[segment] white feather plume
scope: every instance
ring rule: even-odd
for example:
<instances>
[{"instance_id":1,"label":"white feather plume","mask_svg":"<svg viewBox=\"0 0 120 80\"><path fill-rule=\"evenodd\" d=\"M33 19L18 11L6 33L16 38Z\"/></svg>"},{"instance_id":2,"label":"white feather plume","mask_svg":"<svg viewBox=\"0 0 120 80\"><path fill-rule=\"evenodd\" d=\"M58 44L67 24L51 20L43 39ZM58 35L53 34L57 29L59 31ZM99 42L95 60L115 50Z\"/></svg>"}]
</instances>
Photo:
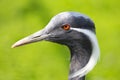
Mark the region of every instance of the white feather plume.
<instances>
[{"instance_id":1,"label":"white feather plume","mask_svg":"<svg viewBox=\"0 0 120 80\"><path fill-rule=\"evenodd\" d=\"M80 32L84 34L89 38L92 45L92 53L88 62L85 66L86 67L84 67L76 72L71 74L69 77L69 78L73 78L78 76L81 77L85 76L85 75L93 69L97 62L99 58L100 52L97 40L96 36L92 31L84 29L72 28L70 29L73 30Z\"/></svg>"}]
</instances>

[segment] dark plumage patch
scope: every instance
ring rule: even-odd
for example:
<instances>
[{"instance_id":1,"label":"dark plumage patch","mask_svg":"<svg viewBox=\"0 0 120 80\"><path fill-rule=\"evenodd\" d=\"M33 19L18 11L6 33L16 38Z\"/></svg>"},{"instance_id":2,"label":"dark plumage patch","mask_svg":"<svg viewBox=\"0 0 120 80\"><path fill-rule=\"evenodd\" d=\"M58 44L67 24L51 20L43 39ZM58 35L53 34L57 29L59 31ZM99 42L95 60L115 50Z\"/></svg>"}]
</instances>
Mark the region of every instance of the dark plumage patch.
<instances>
[{"instance_id":1,"label":"dark plumage patch","mask_svg":"<svg viewBox=\"0 0 120 80\"><path fill-rule=\"evenodd\" d=\"M91 20L87 17L85 17L81 15L81 16L76 17L74 16L72 17L72 21L71 26L75 28L88 29L94 32L95 32L95 25L92 20Z\"/></svg>"}]
</instances>

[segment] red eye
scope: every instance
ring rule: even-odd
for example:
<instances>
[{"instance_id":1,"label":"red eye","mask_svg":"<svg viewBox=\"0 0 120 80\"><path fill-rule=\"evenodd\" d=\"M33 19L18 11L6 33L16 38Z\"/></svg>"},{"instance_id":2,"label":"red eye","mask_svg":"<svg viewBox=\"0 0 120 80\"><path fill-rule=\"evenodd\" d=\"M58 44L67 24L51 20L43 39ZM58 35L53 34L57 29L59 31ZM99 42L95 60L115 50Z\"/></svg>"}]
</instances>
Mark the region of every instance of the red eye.
<instances>
[{"instance_id":1,"label":"red eye","mask_svg":"<svg viewBox=\"0 0 120 80\"><path fill-rule=\"evenodd\" d=\"M70 25L68 24L65 25L61 27L65 30L69 30L70 29Z\"/></svg>"}]
</instances>

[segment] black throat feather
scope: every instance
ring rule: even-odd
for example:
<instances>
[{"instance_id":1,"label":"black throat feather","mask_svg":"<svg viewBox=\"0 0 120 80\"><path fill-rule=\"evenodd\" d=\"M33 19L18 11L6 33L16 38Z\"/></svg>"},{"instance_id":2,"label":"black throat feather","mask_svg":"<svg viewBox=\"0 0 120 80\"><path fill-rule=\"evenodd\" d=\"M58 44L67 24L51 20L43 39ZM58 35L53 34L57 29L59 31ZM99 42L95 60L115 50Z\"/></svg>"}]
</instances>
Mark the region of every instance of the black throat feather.
<instances>
[{"instance_id":1,"label":"black throat feather","mask_svg":"<svg viewBox=\"0 0 120 80\"><path fill-rule=\"evenodd\" d=\"M90 41L88 37L89 36L87 36L84 34L80 32L72 31L71 31L68 36L67 34L62 35L62 40L60 37L56 37L59 39L55 40L54 41L52 37L53 42L54 42L68 46L68 49L69 47L71 53L70 66L70 70L69 75L70 75L83 68L88 62L90 58L92 51L92 46ZM85 80L85 76L80 78L78 75L77 77L73 78L69 78L69 80Z\"/></svg>"},{"instance_id":2,"label":"black throat feather","mask_svg":"<svg viewBox=\"0 0 120 80\"><path fill-rule=\"evenodd\" d=\"M70 50L71 54L70 71L70 74L72 74L84 67L88 62L90 58L92 50L92 47L90 41L86 35L85 37L84 33L82 37L84 37L80 40L76 40L71 43L72 44L68 46ZM79 76L74 78L68 79L71 80L85 80L85 76L80 78Z\"/></svg>"}]
</instances>

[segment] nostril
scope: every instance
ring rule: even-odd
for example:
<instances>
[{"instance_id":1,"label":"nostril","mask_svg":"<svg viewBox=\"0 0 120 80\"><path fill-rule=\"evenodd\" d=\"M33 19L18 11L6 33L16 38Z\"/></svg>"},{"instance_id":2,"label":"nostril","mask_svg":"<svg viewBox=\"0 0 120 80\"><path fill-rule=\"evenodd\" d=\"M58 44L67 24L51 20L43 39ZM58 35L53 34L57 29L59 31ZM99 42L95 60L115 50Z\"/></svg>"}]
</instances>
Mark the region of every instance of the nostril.
<instances>
[{"instance_id":1,"label":"nostril","mask_svg":"<svg viewBox=\"0 0 120 80\"><path fill-rule=\"evenodd\" d=\"M39 37L41 36L36 36L31 39L34 39Z\"/></svg>"}]
</instances>

